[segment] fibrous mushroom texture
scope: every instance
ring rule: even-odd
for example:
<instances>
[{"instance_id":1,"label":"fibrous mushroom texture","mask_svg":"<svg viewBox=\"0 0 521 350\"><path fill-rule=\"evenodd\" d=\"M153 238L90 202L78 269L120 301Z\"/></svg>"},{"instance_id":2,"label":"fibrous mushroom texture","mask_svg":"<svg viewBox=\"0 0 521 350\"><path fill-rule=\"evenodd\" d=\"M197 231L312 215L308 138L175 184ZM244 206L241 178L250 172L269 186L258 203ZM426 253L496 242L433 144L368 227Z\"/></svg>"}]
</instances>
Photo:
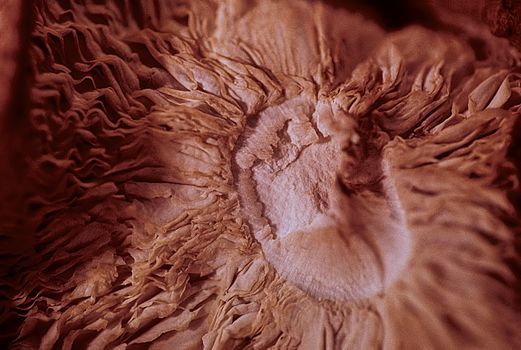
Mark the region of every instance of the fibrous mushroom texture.
<instances>
[{"instance_id":1,"label":"fibrous mushroom texture","mask_svg":"<svg viewBox=\"0 0 521 350\"><path fill-rule=\"evenodd\" d=\"M0 41L0 71L6 82L0 89L0 103L4 184L0 223L3 333L13 349L521 349L519 216L515 204L519 194L518 172L514 159L521 102L521 54L504 39L494 37L486 26L461 15L439 13L437 28L412 25L390 32L360 15L316 1L166 1L39 0L31 7L12 0L0 6L0 27L10 40ZM24 13L33 13L31 33L25 46L15 23L23 21ZM9 87L23 71L32 72L27 96ZM13 59L26 45L29 68Z\"/></svg>"}]
</instances>

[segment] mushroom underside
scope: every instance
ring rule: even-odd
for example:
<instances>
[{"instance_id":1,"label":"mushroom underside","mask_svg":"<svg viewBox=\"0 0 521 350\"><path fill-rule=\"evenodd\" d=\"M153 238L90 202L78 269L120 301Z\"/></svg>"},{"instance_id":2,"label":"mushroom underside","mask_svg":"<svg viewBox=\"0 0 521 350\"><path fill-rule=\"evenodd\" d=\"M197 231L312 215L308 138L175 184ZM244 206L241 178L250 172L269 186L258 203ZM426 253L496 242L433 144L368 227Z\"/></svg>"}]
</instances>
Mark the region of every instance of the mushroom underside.
<instances>
[{"instance_id":1,"label":"mushroom underside","mask_svg":"<svg viewBox=\"0 0 521 350\"><path fill-rule=\"evenodd\" d=\"M0 217L3 294L3 322L11 321L12 349L202 349L449 349L462 348L505 349L521 347L519 301L519 221L513 197L519 192L518 171L509 156L517 132L521 101L521 56L506 40L494 37L483 25L461 16L441 15L439 30L413 25L389 33L364 17L320 2L294 1L142 1L131 2L105 1L35 1L33 26L28 47L33 80L30 85L26 132L9 132L9 145L24 145L24 172L7 192Z\"/></svg>"}]
</instances>

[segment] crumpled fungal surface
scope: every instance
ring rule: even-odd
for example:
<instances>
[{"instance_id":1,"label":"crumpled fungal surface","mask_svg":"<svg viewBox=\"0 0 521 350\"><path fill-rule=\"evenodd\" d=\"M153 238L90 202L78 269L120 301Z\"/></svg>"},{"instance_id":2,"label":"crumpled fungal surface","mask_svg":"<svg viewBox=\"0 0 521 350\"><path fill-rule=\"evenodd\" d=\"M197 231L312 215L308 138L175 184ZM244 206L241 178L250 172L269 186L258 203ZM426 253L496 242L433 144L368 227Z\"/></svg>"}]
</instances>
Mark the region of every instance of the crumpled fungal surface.
<instances>
[{"instance_id":1,"label":"crumpled fungal surface","mask_svg":"<svg viewBox=\"0 0 521 350\"><path fill-rule=\"evenodd\" d=\"M414 25L389 33L365 18L318 2L292 1L148 1L35 1L30 53L34 78L32 83L30 119L37 141L28 158L24 186L26 209L11 214L13 225L1 235L10 265L12 310L21 318L12 349L453 349L508 349L521 347L519 297L519 219L509 195L519 190L517 170L507 155L521 104L521 54L471 20L443 18L447 29L433 30ZM16 255L11 248L22 235L31 239ZM479 56L471 42L481 42Z\"/></svg>"}]
</instances>

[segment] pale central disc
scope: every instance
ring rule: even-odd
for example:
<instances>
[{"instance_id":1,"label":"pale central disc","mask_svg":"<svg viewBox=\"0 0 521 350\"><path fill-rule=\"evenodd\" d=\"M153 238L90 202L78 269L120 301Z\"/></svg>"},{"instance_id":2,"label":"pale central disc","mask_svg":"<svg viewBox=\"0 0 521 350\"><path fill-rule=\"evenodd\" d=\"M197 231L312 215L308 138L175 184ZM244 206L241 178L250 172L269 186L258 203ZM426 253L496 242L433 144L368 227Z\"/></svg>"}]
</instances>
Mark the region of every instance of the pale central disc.
<instances>
[{"instance_id":1,"label":"pale central disc","mask_svg":"<svg viewBox=\"0 0 521 350\"><path fill-rule=\"evenodd\" d=\"M395 277L404 265L409 254L409 238L401 208L390 181L382 180L380 193L364 189L348 195L340 190L337 179L346 156L343 148L350 129L334 129L333 116L317 111L314 104L302 96L264 110L243 134L243 141L235 156L237 185L243 214L247 220L267 259L288 281L316 297L341 300L361 299L381 292ZM375 169L383 169L378 163Z\"/></svg>"}]
</instances>

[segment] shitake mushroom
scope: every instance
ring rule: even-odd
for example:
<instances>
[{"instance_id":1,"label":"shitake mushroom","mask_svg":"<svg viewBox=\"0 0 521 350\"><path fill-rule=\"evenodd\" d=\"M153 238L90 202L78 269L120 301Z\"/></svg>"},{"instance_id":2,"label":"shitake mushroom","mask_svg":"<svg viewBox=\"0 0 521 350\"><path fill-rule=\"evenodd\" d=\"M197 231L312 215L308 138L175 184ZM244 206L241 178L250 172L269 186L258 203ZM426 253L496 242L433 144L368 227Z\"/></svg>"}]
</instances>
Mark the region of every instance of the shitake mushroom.
<instances>
[{"instance_id":1,"label":"shitake mushroom","mask_svg":"<svg viewBox=\"0 0 521 350\"><path fill-rule=\"evenodd\" d=\"M509 195L519 190L518 171L507 155L521 104L520 54L505 40L494 37L487 28L467 18L441 14L442 29L434 30L415 25L389 33L364 17L314 1L35 1L29 57L35 80L31 82L29 119L34 139L25 157L26 170L20 185L13 184L23 204L13 211L14 201L2 207L2 256L9 265L2 270L6 297L4 321L16 313L12 349L457 349L508 349L521 347L519 294L519 219ZM472 40L480 39L479 55Z\"/></svg>"}]
</instances>

